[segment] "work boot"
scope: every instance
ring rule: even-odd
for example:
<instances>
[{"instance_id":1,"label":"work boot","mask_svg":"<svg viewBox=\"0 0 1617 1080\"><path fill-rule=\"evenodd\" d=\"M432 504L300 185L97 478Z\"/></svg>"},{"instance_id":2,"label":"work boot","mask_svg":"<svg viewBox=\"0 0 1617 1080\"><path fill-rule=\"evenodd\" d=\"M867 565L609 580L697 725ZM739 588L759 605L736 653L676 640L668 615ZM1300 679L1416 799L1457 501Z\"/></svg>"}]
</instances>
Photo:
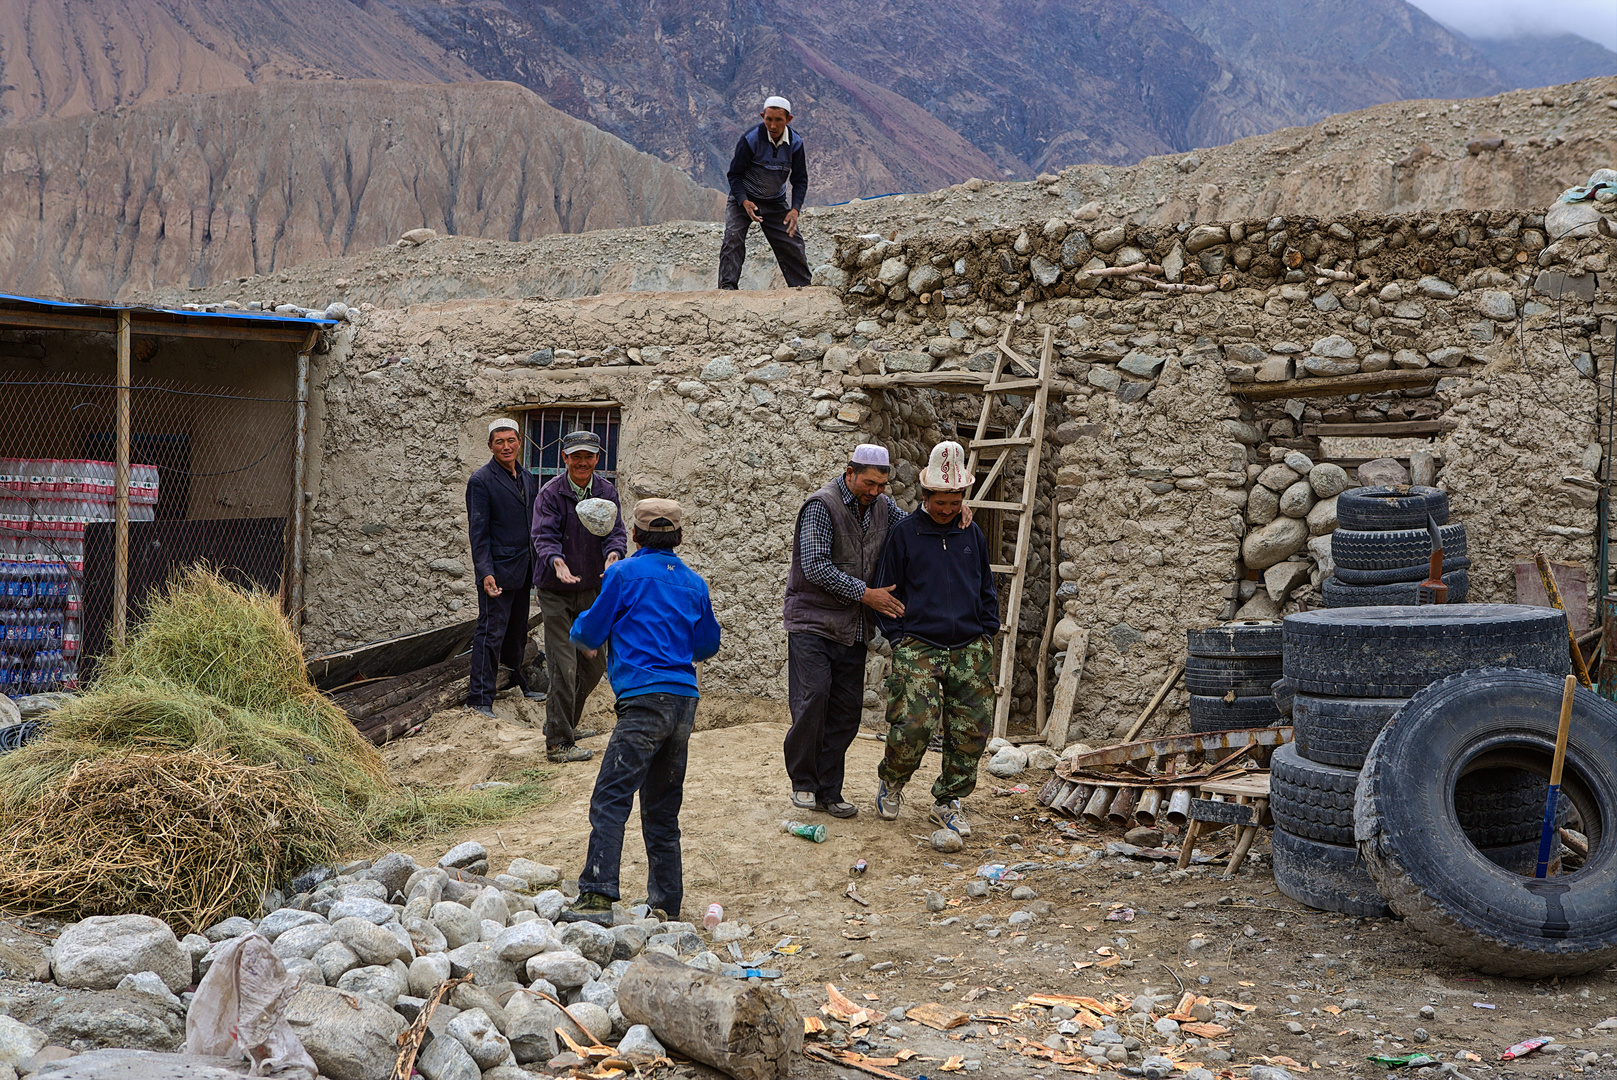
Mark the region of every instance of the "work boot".
<instances>
[{"instance_id":1,"label":"work boot","mask_svg":"<svg viewBox=\"0 0 1617 1080\"><path fill-rule=\"evenodd\" d=\"M581 892L578 898L558 915L558 922L590 922L605 927L612 927L614 918L613 903L611 898L601 894L589 892Z\"/></svg>"},{"instance_id":2,"label":"work boot","mask_svg":"<svg viewBox=\"0 0 1617 1080\"><path fill-rule=\"evenodd\" d=\"M490 705L467 705L466 707L470 710L490 718L498 719L497 715Z\"/></svg>"},{"instance_id":3,"label":"work boot","mask_svg":"<svg viewBox=\"0 0 1617 1080\"><path fill-rule=\"evenodd\" d=\"M553 763L563 763L583 761L588 760L593 757L593 750L580 747L574 745L552 748L547 750L547 760Z\"/></svg>"},{"instance_id":4,"label":"work boot","mask_svg":"<svg viewBox=\"0 0 1617 1080\"><path fill-rule=\"evenodd\" d=\"M890 785L884 780L879 780L876 804L878 814L881 819L890 821L898 819L902 799L903 784Z\"/></svg>"},{"instance_id":5,"label":"work boot","mask_svg":"<svg viewBox=\"0 0 1617 1080\"><path fill-rule=\"evenodd\" d=\"M963 838L971 836L971 827L962 810L960 800L956 800L936 804L928 815L930 821L955 832Z\"/></svg>"},{"instance_id":6,"label":"work boot","mask_svg":"<svg viewBox=\"0 0 1617 1080\"><path fill-rule=\"evenodd\" d=\"M825 812L837 818L851 818L857 816L858 808L853 804L845 801L827 802L816 800L812 808L817 811Z\"/></svg>"},{"instance_id":7,"label":"work boot","mask_svg":"<svg viewBox=\"0 0 1617 1080\"><path fill-rule=\"evenodd\" d=\"M544 691L528 690L523 690L523 696L528 699L539 702L547 701L548 693Z\"/></svg>"}]
</instances>

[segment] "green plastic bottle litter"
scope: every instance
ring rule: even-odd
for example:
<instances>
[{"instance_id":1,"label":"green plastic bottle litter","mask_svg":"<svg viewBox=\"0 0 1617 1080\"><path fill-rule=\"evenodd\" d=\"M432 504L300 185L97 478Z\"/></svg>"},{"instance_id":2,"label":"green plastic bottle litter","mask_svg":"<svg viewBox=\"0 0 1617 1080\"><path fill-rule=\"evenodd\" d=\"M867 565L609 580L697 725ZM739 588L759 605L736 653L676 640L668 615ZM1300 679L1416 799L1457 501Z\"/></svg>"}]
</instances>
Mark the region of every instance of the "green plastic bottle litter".
<instances>
[{"instance_id":1,"label":"green plastic bottle litter","mask_svg":"<svg viewBox=\"0 0 1617 1080\"><path fill-rule=\"evenodd\" d=\"M827 835L824 825L816 824L808 824L792 820L786 820L781 823L783 831L812 841L816 843L823 843Z\"/></svg>"}]
</instances>

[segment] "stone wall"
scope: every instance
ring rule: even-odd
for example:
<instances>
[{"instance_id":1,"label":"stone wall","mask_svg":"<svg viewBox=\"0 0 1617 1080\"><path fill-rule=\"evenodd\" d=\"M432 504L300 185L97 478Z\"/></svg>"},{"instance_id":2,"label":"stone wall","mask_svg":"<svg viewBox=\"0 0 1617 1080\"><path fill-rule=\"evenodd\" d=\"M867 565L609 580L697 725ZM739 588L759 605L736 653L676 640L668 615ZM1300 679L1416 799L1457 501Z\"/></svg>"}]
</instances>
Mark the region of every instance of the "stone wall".
<instances>
[{"instance_id":1,"label":"stone wall","mask_svg":"<svg viewBox=\"0 0 1617 1080\"><path fill-rule=\"evenodd\" d=\"M1413 218L1287 219L1173 227L1092 226L1071 220L896 243L876 236L838 237L835 261L816 271L825 288L759 293L637 294L568 301L480 301L371 312L319 364L306 635L314 648L341 645L465 617L475 604L464 535L463 480L483 459L486 420L510 409L571 400L622 403L621 485L626 497L676 496L692 514L685 555L709 579L730 644L706 669L711 687L783 698L785 686L780 604L796 508L864 438L888 444L896 458L892 493L907 506L931 444L973 429L982 399L884 383L883 375L993 367L993 341L1006 331L1017 352L1035 357L1044 327L1055 326L1061 387L1050 409L1013 697L1017 724L1029 726L1048 588L1051 498L1059 515L1057 652L1078 627L1090 630L1075 737L1102 741L1134 718L1180 654L1185 629L1238 615L1268 616L1319 604L1336 494L1366 447L1316 425L1426 423L1433 433L1372 444L1441 482L1470 533L1473 600L1511 600L1514 560L1537 551L1593 565L1598 458L1595 362L1611 356L1616 299L1600 279L1612 242L1548 243L1541 215L1458 213ZM1419 379L1346 396L1322 392L1343 375L1373 378ZM1177 292L1093 271L1136 264ZM1176 691L1152 731L1182 727L1185 695ZM1003 402L990 425L1011 430L1026 400ZM867 706L878 703L879 662L871 664Z\"/></svg>"}]
</instances>

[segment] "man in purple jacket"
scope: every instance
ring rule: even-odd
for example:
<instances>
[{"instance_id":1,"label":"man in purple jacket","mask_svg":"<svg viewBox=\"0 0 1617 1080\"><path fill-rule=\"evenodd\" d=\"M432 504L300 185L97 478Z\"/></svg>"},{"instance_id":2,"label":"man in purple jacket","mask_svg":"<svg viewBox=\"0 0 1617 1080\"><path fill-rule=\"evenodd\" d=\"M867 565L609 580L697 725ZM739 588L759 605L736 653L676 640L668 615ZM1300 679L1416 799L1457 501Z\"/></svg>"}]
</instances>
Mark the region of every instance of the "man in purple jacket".
<instances>
[{"instance_id":1,"label":"man in purple jacket","mask_svg":"<svg viewBox=\"0 0 1617 1080\"><path fill-rule=\"evenodd\" d=\"M568 639L574 620L592 605L599 593L603 572L626 554L627 538L620 514L604 538L589 532L575 511L579 502L593 497L621 505L614 485L594 473L602 449L598 438L590 431L575 431L563 437L561 448L567 471L541 487L534 503L531 534L536 558L534 574L535 593L543 616L549 689L544 730L549 761L557 763L588 760L593 752L575 745L577 739L592 734L576 730L585 702L606 671L606 656L582 654Z\"/></svg>"}]
</instances>

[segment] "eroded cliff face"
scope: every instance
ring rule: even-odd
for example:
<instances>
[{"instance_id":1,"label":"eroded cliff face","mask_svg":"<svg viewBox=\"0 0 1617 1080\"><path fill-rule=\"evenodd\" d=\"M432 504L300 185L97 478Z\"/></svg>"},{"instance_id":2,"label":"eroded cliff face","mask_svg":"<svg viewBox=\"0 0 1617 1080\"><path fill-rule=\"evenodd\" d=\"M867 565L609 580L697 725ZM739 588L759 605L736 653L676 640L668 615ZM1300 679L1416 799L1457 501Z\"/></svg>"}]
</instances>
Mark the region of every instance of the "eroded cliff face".
<instances>
[{"instance_id":1,"label":"eroded cliff face","mask_svg":"<svg viewBox=\"0 0 1617 1080\"><path fill-rule=\"evenodd\" d=\"M210 94L178 96L130 109L0 129L0 255L10 289L60 295L114 297L155 285L201 285L391 243L405 230L418 227L511 240L685 218L712 219L722 211L722 197L660 161L551 108L524 88L498 82L426 87L372 82L290 82Z\"/></svg>"},{"instance_id":2,"label":"eroded cliff face","mask_svg":"<svg viewBox=\"0 0 1617 1080\"><path fill-rule=\"evenodd\" d=\"M327 0L231 0L227 3L180 0L15 0L0 7L0 124L63 117L150 102L176 94L213 91L283 79L383 79L427 83L477 80L478 73L432 41L413 32L384 7Z\"/></svg>"}]
</instances>

